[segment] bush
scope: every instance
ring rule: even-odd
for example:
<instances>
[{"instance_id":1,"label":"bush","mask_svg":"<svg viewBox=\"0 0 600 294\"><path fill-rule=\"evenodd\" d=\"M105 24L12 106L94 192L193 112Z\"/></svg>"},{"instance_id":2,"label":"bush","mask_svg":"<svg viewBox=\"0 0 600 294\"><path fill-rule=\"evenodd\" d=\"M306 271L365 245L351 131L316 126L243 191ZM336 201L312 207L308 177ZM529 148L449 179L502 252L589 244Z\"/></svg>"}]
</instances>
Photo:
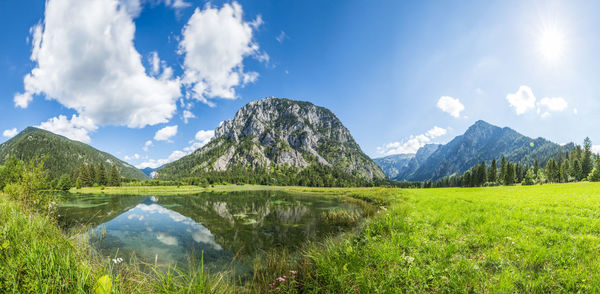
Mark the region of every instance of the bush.
<instances>
[{"instance_id":1,"label":"bush","mask_svg":"<svg viewBox=\"0 0 600 294\"><path fill-rule=\"evenodd\" d=\"M594 167L591 173L590 173L588 177L589 181L593 182L597 182L600 181L600 169L599 169L596 167Z\"/></svg>"},{"instance_id":2,"label":"bush","mask_svg":"<svg viewBox=\"0 0 600 294\"><path fill-rule=\"evenodd\" d=\"M11 198L20 202L26 207L38 211L47 211L52 200L51 196L48 192L50 186L44 166L44 160L31 160L27 163L23 164L20 177L17 181L9 183L5 186L4 190Z\"/></svg>"}]
</instances>

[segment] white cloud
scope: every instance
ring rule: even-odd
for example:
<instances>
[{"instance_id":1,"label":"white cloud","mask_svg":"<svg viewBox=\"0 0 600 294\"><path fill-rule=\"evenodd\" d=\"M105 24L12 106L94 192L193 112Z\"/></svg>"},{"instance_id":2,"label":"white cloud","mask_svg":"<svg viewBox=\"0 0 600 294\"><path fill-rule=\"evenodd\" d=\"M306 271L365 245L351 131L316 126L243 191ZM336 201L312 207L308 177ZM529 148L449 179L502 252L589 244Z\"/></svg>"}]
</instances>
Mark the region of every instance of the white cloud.
<instances>
[{"instance_id":1,"label":"white cloud","mask_svg":"<svg viewBox=\"0 0 600 294\"><path fill-rule=\"evenodd\" d=\"M402 154L409 154L416 153L418 149L429 143L434 139L441 136L445 135L448 130L435 126L424 134L416 135L417 136L412 135L409 139L403 142L395 142L389 143L377 148L378 153L387 156L387 155Z\"/></svg>"},{"instance_id":2,"label":"white cloud","mask_svg":"<svg viewBox=\"0 0 600 294\"><path fill-rule=\"evenodd\" d=\"M148 151L149 147L153 145L153 142L151 140L147 140L149 141L146 141L144 145L143 149L146 153Z\"/></svg>"},{"instance_id":3,"label":"white cloud","mask_svg":"<svg viewBox=\"0 0 600 294\"><path fill-rule=\"evenodd\" d=\"M7 129L3 131L3 136L6 137L11 138L18 134L18 130L15 128L11 128L13 129Z\"/></svg>"},{"instance_id":4,"label":"white cloud","mask_svg":"<svg viewBox=\"0 0 600 294\"><path fill-rule=\"evenodd\" d=\"M194 98L210 105L213 104L206 99L219 97L229 99L236 99L235 88L255 81L259 74L255 72L244 72L243 59L251 55L260 60L268 59L268 54L259 52L259 46L253 40L253 31L263 22L259 16L252 22L244 22L242 8L236 1L231 4L224 4L220 10L208 4L201 10L197 8L182 31L182 39L179 45L179 54L184 55L184 76L183 81Z\"/></svg>"},{"instance_id":5,"label":"white cloud","mask_svg":"<svg viewBox=\"0 0 600 294\"><path fill-rule=\"evenodd\" d=\"M166 141L177 134L178 128L177 124L172 126L168 126L163 128L159 130L155 133L154 140L159 141Z\"/></svg>"},{"instance_id":6,"label":"white cloud","mask_svg":"<svg viewBox=\"0 0 600 294\"><path fill-rule=\"evenodd\" d=\"M564 98L560 97L544 97L546 98L542 98L538 104L538 106L545 109L549 112L560 112L565 110L568 106L568 104Z\"/></svg>"},{"instance_id":7,"label":"white cloud","mask_svg":"<svg viewBox=\"0 0 600 294\"><path fill-rule=\"evenodd\" d=\"M183 115L184 123L188 124L186 123L188 123L189 119L197 117L192 113L192 112L188 110L185 110L183 111Z\"/></svg>"},{"instance_id":8,"label":"white cloud","mask_svg":"<svg viewBox=\"0 0 600 294\"><path fill-rule=\"evenodd\" d=\"M49 131L56 134L61 135L73 140L80 141L88 144L91 140L88 133L95 131L97 127L92 120L86 117L79 116L74 114L70 119L63 115L49 119L48 121L41 123L38 127Z\"/></svg>"},{"instance_id":9,"label":"white cloud","mask_svg":"<svg viewBox=\"0 0 600 294\"><path fill-rule=\"evenodd\" d=\"M573 110L573 114L576 115L578 115L578 111L577 108L574 108Z\"/></svg>"},{"instance_id":10,"label":"white cloud","mask_svg":"<svg viewBox=\"0 0 600 294\"><path fill-rule=\"evenodd\" d=\"M170 154L168 158L155 160L156 159L150 159L135 166L139 169L147 168L148 167L152 168L156 168L173 161L177 160L186 155L188 154L184 152L179 150L175 150Z\"/></svg>"},{"instance_id":11,"label":"white cloud","mask_svg":"<svg viewBox=\"0 0 600 294\"><path fill-rule=\"evenodd\" d=\"M596 153L600 153L600 145L592 145L592 149L591 147L592 152L598 154Z\"/></svg>"},{"instance_id":12,"label":"white cloud","mask_svg":"<svg viewBox=\"0 0 600 294\"><path fill-rule=\"evenodd\" d=\"M135 159L138 160L141 158L143 158L138 154L137 153L131 156L126 155L125 154L124 159L128 161Z\"/></svg>"},{"instance_id":13,"label":"white cloud","mask_svg":"<svg viewBox=\"0 0 600 294\"><path fill-rule=\"evenodd\" d=\"M437 105L438 108L454 117L459 118L460 114L464 109L464 105L461 103L459 99L450 97L451 96L443 96L438 100Z\"/></svg>"},{"instance_id":14,"label":"white cloud","mask_svg":"<svg viewBox=\"0 0 600 294\"><path fill-rule=\"evenodd\" d=\"M523 85L519 87L517 92L513 94L508 94L506 97L511 107L515 108L516 115L521 115L534 108L535 108L536 97L534 96L530 87Z\"/></svg>"},{"instance_id":15,"label":"white cloud","mask_svg":"<svg viewBox=\"0 0 600 294\"><path fill-rule=\"evenodd\" d=\"M160 64L161 62L157 52L156 51L152 51L154 52L151 52L149 57L148 60L151 65L151 73L154 75L158 75L160 71Z\"/></svg>"},{"instance_id":16,"label":"white cloud","mask_svg":"<svg viewBox=\"0 0 600 294\"><path fill-rule=\"evenodd\" d=\"M205 142L203 141L208 141L214 137L214 130L199 130L195 135L195 139L198 141Z\"/></svg>"},{"instance_id":17,"label":"white cloud","mask_svg":"<svg viewBox=\"0 0 600 294\"><path fill-rule=\"evenodd\" d=\"M183 0L120 0L120 4L130 16L134 18L140 15L140 13L144 4L149 3L153 5L158 5L156 4L164 3L168 7L175 8L173 9L179 10L191 6L191 4Z\"/></svg>"},{"instance_id":18,"label":"white cloud","mask_svg":"<svg viewBox=\"0 0 600 294\"><path fill-rule=\"evenodd\" d=\"M192 140L189 142L190 146L184 148L184 151L188 152L192 152L205 145L214 137L214 130L201 130L197 132L195 136L195 140Z\"/></svg>"},{"instance_id":19,"label":"white cloud","mask_svg":"<svg viewBox=\"0 0 600 294\"><path fill-rule=\"evenodd\" d=\"M534 95L530 87L523 85L519 87L518 92L509 94L506 97L511 107L514 108L517 115L522 115L537 107L536 113L543 119L547 118L554 112L562 112L568 108L568 102L562 97L545 97L537 101L537 99ZM577 110L573 108L573 114L577 116Z\"/></svg>"},{"instance_id":20,"label":"white cloud","mask_svg":"<svg viewBox=\"0 0 600 294\"><path fill-rule=\"evenodd\" d=\"M196 133L194 140L189 141L189 146L184 148L183 151L179 150L173 151L169 157L164 159L150 159L135 166L141 169L148 167L155 168L179 159L184 156L189 154L199 148L207 144L214 136L214 130L201 130Z\"/></svg>"},{"instance_id":21,"label":"white cloud","mask_svg":"<svg viewBox=\"0 0 600 294\"><path fill-rule=\"evenodd\" d=\"M176 9L179 9L189 7L191 6L191 4L183 0L165 0L165 4Z\"/></svg>"},{"instance_id":22,"label":"white cloud","mask_svg":"<svg viewBox=\"0 0 600 294\"><path fill-rule=\"evenodd\" d=\"M16 107L23 108L23 109L28 107L28 105L33 99L32 95L30 93L24 92L26 93L20 93L15 95L13 99Z\"/></svg>"},{"instance_id":23,"label":"white cloud","mask_svg":"<svg viewBox=\"0 0 600 294\"><path fill-rule=\"evenodd\" d=\"M25 92L15 95L14 102L17 107L26 108L34 95L45 95L46 99L56 100L65 107L76 110L80 117L86 117L98 125L124 125L137 128L167 122L176 111L176 99L181 96L180 80L171 78L171 70L166 67L160 77L148 76L133 42L135 29L131 14L127 10L127 5L116 0L48 0L46 4L44 21L31 29L33 37L31 59L37 66L24 78ZM141 2L133 0L131 5Z\"/></svg>"},{"instance_id":24,"label":"white cloud","mask_svg":"<svg viewBox=\"0 0 600 294\"><path fill-rule=\"evenodd\" d=\"M431 129L425 134L427 137L434 138L444 135L447 133L447 130L439 127L437 126L433 126L435 127Z\"/></svg>"}]
</instances>

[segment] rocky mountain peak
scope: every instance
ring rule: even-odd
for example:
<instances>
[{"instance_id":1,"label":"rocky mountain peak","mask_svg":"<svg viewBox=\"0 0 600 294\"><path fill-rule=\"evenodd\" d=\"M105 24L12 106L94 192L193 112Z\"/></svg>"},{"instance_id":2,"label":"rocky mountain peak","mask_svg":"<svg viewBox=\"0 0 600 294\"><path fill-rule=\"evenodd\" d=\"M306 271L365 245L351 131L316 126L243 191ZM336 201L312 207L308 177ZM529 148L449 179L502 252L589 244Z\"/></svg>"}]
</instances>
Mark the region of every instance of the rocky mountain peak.
<instances>
[{"instance_id":1,"label":"rocky mountain peak","mask_svg":"<svg viewBox=\"0 0 600 294\"><path fill-rule=\"evenodd\" d=\"M205 156L209 153L219 155L210 159L202 168L206 170L224 171L236 166L255 167L263 167L288 165L302 169L307 167L316 165L334 168L369 179L384 179L385 175L377 165L367 156L362 151L351 135L349 131L331 111L323 107L317 106L309 102L297 101L289 99L269 97L249 103L240 109L231 120L224 121L215 131L215 138L207 145L192 154L194 156ZM158 174L164 174L164 169Z\"/></svg>"}]
</instances>

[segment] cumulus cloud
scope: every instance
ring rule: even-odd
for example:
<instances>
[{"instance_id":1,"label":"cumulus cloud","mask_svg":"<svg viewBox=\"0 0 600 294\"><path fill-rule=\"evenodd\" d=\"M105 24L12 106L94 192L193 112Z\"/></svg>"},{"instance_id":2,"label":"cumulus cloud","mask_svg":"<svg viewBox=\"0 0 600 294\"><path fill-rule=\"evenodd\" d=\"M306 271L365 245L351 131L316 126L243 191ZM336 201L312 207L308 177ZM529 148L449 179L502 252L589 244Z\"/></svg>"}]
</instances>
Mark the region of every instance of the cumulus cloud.
<instances>
[{"instance_id":1,"label":"cumulus cloud","mask_svg":"<svg viewBox=\"0 0 600 294\"><path fill-rule=\"evenodd\" d=\"M163 165L168 163L179 159L186 155L187 155L187 153L179 150L174 150L167 158L163 159L150 159L141 163L135 166L139 169L147 168L148 167L153 168L157 168Z\"/></svg>"},{"instance_id":2,"label":"cumulus cloud","mask_svg":"<svg viewBox=\"0 0 600 294\"><path fill-rule=\"evenodd\" d=\"M537 113L542 118L547 118L554 112L562 112L568 108L568 102L562 97L544 97L538 101L529 86L521 85L516 93L508 94L506 98L509 102L510 106L514 108L517 115L522 115L537 107ZM577 115L577 110L573 108L573 114Z\"/></svg>"},{"instance_id":3,"label":"cumulus cloud","mask_svg":"<svg viewBox=\"0 0 600 294\"><path fill-rule=\"evenodd\" d=\"M519 87L518 92L508 94L506 97L510 105L510 106L514 108L517 115L523 114L530 110L535 108L536 98L533 93L530 87L523 85Z\"/></svg>"},{"instance_id":4,"label":"cumulus cloud","mask_svg":"<svg viewBox=\"0 0 600 294\"><path fill-rule=\"evenodd\" d=\"M132 17L137 17L140 13L144 4L149 3L153 5L157 5L162 3L166 6L178 10L191 6L191 4L183 0L120 0L120 4L127 13Z\"/></svg>"},{"instance_id":5,"label":"cumulus cloud","mask_svg":"<svg viewBox=\"0 0 600 294\"><path fill-rule=\"evenodd\" d=\"M18 130L15 128L11 128L13 129L7 129L3 131L3 136L9 138L11 138L18 134Z\"/></svg>"},{"instance_id":6,"label":"cumulus cloud","mask_svg":"<svg viewBox=\"0 0 600 294\"><path fill-rule=\"evenodd\" d=\"M89 143L91 140L88 133L95 131L98 128L90 118L79 116L74 114L70 119L63 115L59 115L58 117L54 117L45 122L41 123L38 128L44 129L53 133L64 136L70 139L86 143Z\"/></svg>"},{"instance_id":7,"label":"cumulus cloud","mask_svg":"<svg viewBox=\"0 0 600 294\"><path fill-rule=\"evenodd\" d=\"M561 112L568 108L568 104L564 98L560 97L546 97L541 99L538 103L538 107L537 111L543 119L549 117L551 112ZM573 112L576 114L576 111Z\"/></svg>"},{"instance_id":8,"label":"cumulus cloud","mask_svg":"<svg viewBox=\"0 0 600 294\"><path fill-rule=\"evenodd\" d=\"M387 155L402 154L412 154L417 152L419 148L423 147L426 144L431 143L432 140L438 137L445 135L448 130L435 126L424 134L416 135L411 135L409 139L405 141L401 142L392 142L384 145L377 148L378 153L387 156Z\"/></svg>"},{"instance_id":9,"label":"cumulus cloud","mask_svg":"<svg viewBox=\"0 0 600 294\"><path fill-rule=\"evenodd\" d=\"M178 128L177 124L172 126L168 126L163 128L159 130L155 133L154 140L159 141L166 141L177 134Z\"/></svg>"},{"instance_id":10,"label":"cumulus cloud","mask_svg":"<svg viewBox=\"0 0 600 294\"><path fill-rule=\"evenodd\" d=\"M34 95L43 95L48 99L57 101L65 107L76 110L79 118L89 120L96 125L123 125L136 128L167 122L176 111L176 99L181 96L180 80L171 78L171 70L167 67L159 77L148 76L142 62L142 58L134 46L135 27L128 6L116 0L48 0L46 4L44 22L32 27L32 48L31 60L37 63L35 67L24 79L25 91L14 96L15 106L25 108L32 100ZM88 139L80 129L80 139ZM134 3L139 1L125 1Z\"/></svg>"},{"instance_id":11,"label":"cumulus cloud","mask_svg":"<svg viewBox=\"0 0 600 294\"><path fill-rule=\"evenodd\" d=\"M192 112L188 110L185 110L183 111L183 115L184 123L188 124L186 123L188 123L189 119L197 117L192 113Z\"/></svg>"},{"instance_id":12,"label":"cumulus cloud","mask_svg":"<svg viewBox=\"0 0 600 294\"><path fill-rule=\"evenodd\" d=\"M143 149L146 153L149 149L149 147L153 145L153 142L151 140L147 140L149 141L146 141L144 145Z\"/></svg>"},{"instance_id":13,"label":"cumulus cloud","mask_svg":"<svg viewBox=\"0 0 600 294\"><path fill-rule=\"evenodd\" d=\"M438 100L437 105L438 108L454 117L459 118L460 114L464 109L464 105L461 103L459 99L448 96L443 96Z\"/></svg>"},{"instance_id":14,"label":"cumulus cloud","mask_svg":"<svg viewBox=\"0 0 600 294\"><path fill-rule=\"evenodd\" d=\"M142 158L139 154L135 153L134 155L130 156L124 156L124 159L128 161L135 159L137 160L141 158Z\"/></svg>"},{"instance_id":15,"label":"cumulus cloud","mask_svg":"<svg viewBox=\"0 0 600 294\"><path fill-rule=\"evenodd\" d=\"M190 144L189 146L184 148L184 151L188 152L192 152L202 147L208 143L214 136L214 130L201 130L197 132L195 136L195 140L192 140L188 143Z\"/></svg>"},{"instance_id":16,"label":"cumulus cloud","mask_svg":"<svg viewBox=\"0 0 600 294\"><path fill-rule=\"evenodd\" d=\"M179 150L173 151L167 158L159 159L150 159L143 162L135 166L141 169L148 167L156 168L176 160L191 153L201 147L207 144L214 136L214 130L199 130L195 135L194 140L189 141L189 146L183 148L183 151Z\"/></svg>"},{"instance_id":17,"label":"cumulus cloud","mask_svg":"<svg viewBox=\"0 0 600 294\"><path fill-rule=\"evenodd\" d=\"M259 74L255 72L245 72L243 63L244 57L253 56L260 60L268 60L268 54L259 51L259 46L253 40L253 33L262 22L260 16L251 22L244 21L242 8L236 1L231 4L225 4L219 9L207 4L202 10L197 8L186 24L182 31L182 38L179 44L179 54L184 55L184 73L183 82L188 89L192 97L210 105L213 103L207 100L215 97L230 99L236 99L235 87L243 86L256 80Z\"/></svg>"}]
</instances>

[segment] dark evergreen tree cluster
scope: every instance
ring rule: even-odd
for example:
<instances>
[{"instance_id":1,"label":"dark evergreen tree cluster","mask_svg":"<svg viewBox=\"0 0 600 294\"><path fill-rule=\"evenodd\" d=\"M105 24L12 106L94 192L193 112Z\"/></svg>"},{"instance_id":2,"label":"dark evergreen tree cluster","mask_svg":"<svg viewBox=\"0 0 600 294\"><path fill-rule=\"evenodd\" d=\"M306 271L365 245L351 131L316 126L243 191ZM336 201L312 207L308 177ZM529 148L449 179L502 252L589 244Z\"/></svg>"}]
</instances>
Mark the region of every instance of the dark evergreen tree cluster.
<instances>
[{"instance_id":1,"label":"dark evergreen tree cluster","mask_svg":"<svg viewBox=\"0 0 600 294\"><path fill-rule=\"evenodd\" d=\"M315 165L310 166L303 169L287 165L273 165L269 167L233 167L229 168L225 171L209 171L207 172L197 171L194 177L179 178L178 183L204 186L218 184L248 184L267 185L290 186L327 187L340 187L373 186L392 185L396 186L403 185L400 183L394 184L386 180L375 181L366 179L357 174L352 174L333 168L325 166ZM148 183L153 181L147 181L143 183Z\"/></svg>"},{"instance_id":2,"label":"dark evergreen tree cluster","mask_svg":"<svg viewBox=\"0 0 600 294\"><path fill-rule=\"evenodd\" d=\"M531 165L509 162L504 156L500 160L500 165L498 168L496 159L492 159L489 169L486 169L486 163L483 161L470 169L460 176L452 176L444 178L431 184L430 187L474 187L518 184L529 185L547 183L560 183L576 181L587 179L591 181L600 181L600 158L592 153L592 144L590 138L585 138L583 146L576 146L569 151L564 152L559 152L557 156L549 159L542 167L537 160Z\"/></svg>"},{"instance_id":3,"label":"dark evergreen tree cluster","mask_svg":"<svg viewBox=\"0 0 600 294\"><path fill-rule=\"evenodd\" d=\"M113 163L108 170L104 164L99 164L95 165L91 164L82 164L78 169L74 171L70 177L74 181L77 188L85 187L100 186L120 186L122 181L121 176L117 168Z\"/></svg>"}]
</instances>

